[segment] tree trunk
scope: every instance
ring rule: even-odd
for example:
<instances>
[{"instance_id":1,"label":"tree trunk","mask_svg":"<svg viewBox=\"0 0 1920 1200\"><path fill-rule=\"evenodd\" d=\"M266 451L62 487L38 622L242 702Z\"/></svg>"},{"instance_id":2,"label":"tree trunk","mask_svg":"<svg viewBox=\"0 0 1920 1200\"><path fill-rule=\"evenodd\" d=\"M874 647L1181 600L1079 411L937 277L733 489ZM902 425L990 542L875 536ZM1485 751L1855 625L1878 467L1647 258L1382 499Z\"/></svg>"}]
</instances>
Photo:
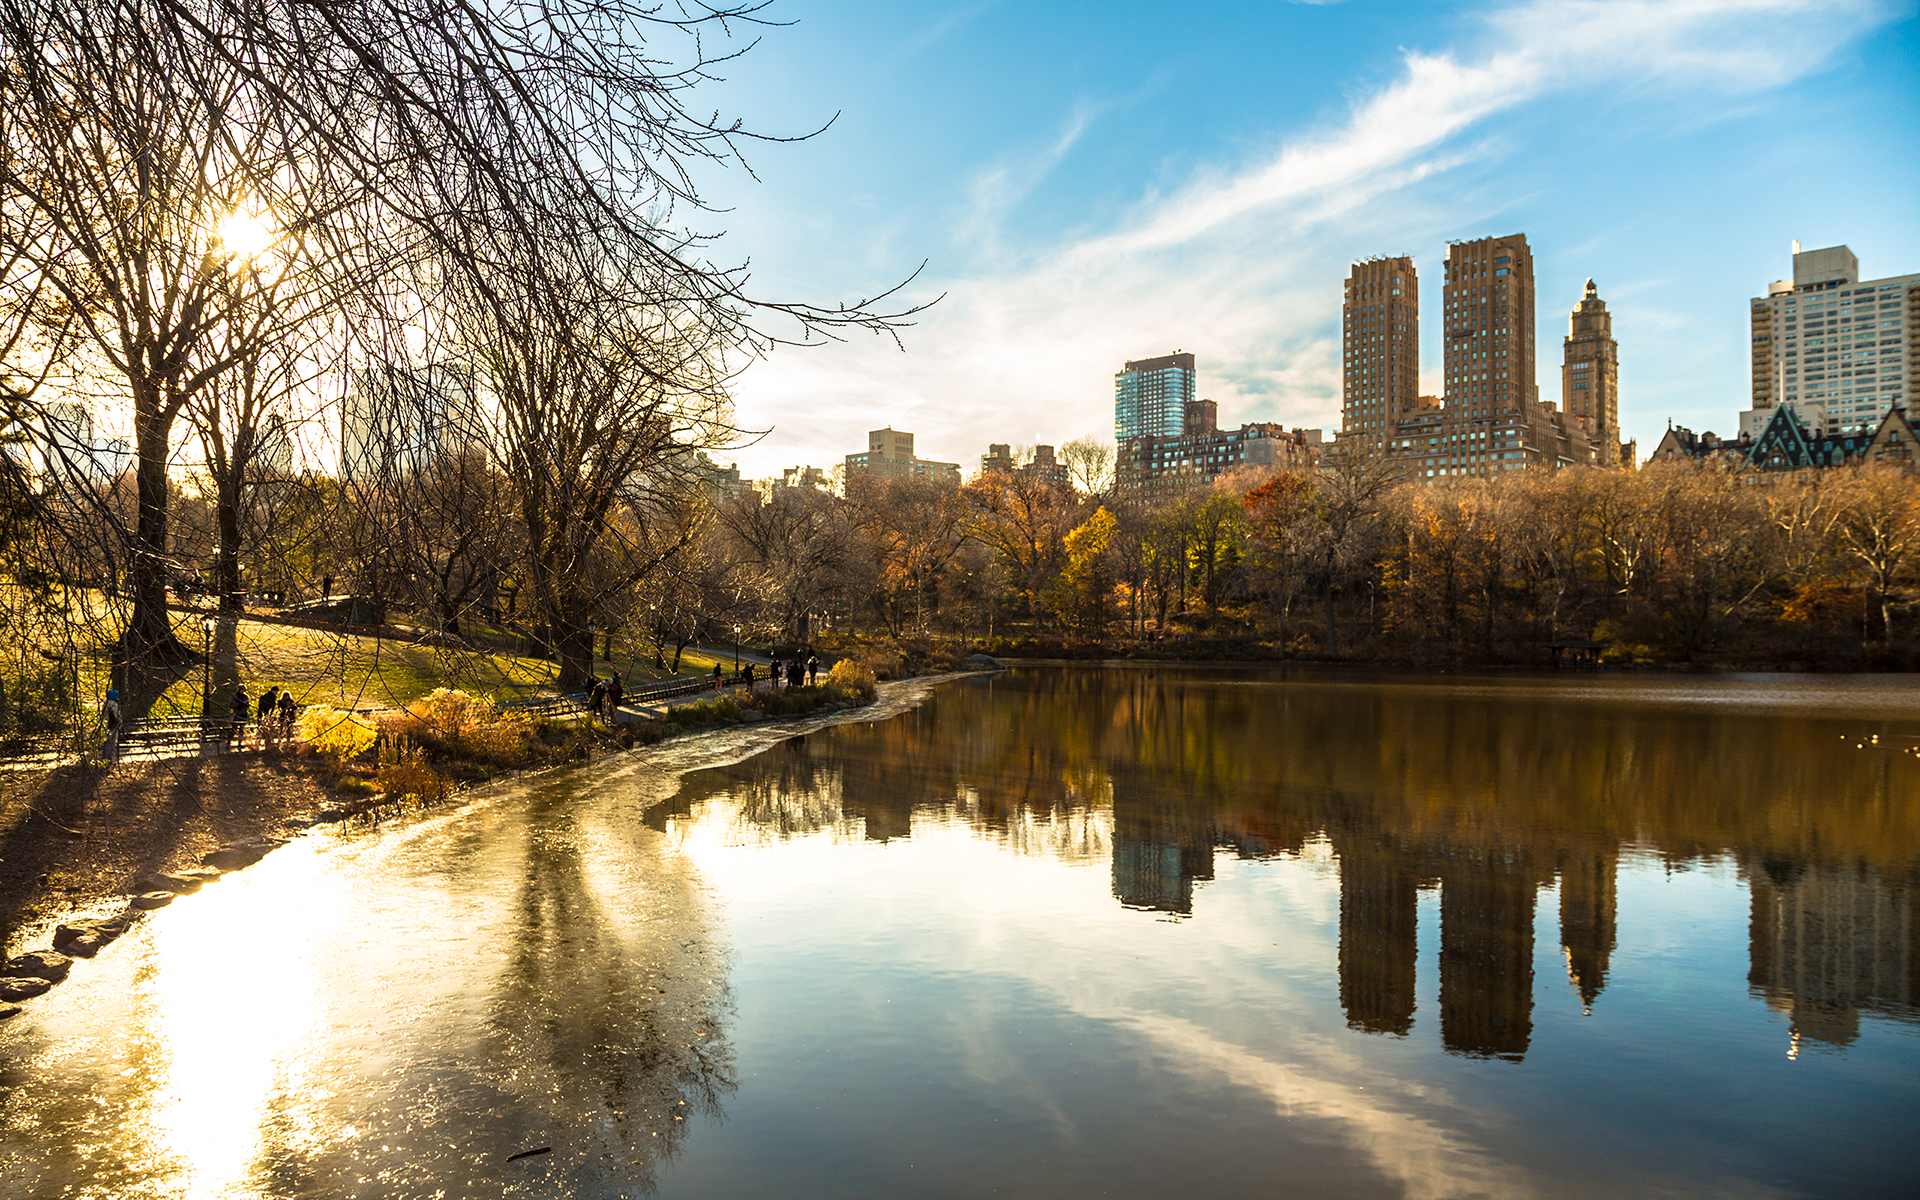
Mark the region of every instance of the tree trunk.
<instances>
[{"instance_id":1,"label":"tree trunk","mask_svg":"<svg viewBox=\"0 0 1920 1200\"><path fill-rule=\"evenodd\" d=\"M128 620L114 651L114 673L120 689L123 712L129 719L144 717L154 701L198 657L174 636L166 604L169 570L167 555L168 483L166 472L168 427L153 414L156 402L136 396L136 478L138 507L135 542L129 576L132 603Z\"/></svg>"},{"instance_id":2,"label":"tree trunk","mask_svg":"<svg viewBox=\"0 0 1920 1200\"><path fill-rule=\"evenodd\" d=\"M236 469L220 480L216 500L216 520L218 540L216 589L219 609L224 613L240 613L244 607L240 594L240 554L241 538L238 512L241 488Z\"/></svg>"}]
</instances>

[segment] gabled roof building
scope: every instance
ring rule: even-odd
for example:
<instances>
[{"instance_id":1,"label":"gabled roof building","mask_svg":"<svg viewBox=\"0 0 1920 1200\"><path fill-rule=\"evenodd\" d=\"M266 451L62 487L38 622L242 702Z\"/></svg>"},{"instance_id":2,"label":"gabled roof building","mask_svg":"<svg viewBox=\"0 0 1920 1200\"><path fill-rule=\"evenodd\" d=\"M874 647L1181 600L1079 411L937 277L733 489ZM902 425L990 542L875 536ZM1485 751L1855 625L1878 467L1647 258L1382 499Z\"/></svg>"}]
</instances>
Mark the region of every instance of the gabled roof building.
<instances>
[{"instance_id":1,"label":"gabled roof building","mask_svg":"<svg viewBox=\"0 0 1920 1200\"><path fill-rule=\"evenodd\" d=\"M1778 472L1878 463L1898 465L1911 469L1915 462L1916 429L1904 408L1889 409L1875 427L1847 432L1829 431L1811 426L1792 406L1776 406L1756 435L1743 434L1735 439L1720 439L1710 431L1697 436L1684 427L1670 427L1651 456L1654 461L1719 458L1743 469Z\"/></svg>"}]
</instances>

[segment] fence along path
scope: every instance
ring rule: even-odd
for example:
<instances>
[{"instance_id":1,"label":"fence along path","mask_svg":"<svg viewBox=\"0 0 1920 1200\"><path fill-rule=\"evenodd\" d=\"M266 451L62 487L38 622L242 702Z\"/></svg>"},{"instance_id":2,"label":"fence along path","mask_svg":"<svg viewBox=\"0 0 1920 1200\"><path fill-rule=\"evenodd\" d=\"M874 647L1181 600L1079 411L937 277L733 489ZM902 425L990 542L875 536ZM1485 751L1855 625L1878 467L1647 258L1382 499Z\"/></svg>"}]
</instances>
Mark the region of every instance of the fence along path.
<instances>
[{"instance_id":1,"label":"fence along path","mask_svg":"<svg viewBox=\"0 0 1920 1200\"><path fill-rule=\"evenodd\" d=\"M119 743L119 761L140 761L190 757L236 749L233 744L245 731L236 734L234 719L225 714L135 719L124 724ZM96 726L79 745L72 731L20 738L0 762L0 770L28 770L54 766L85 753L97 753L105 734ZM686 676L623 690L623 707L664 709L674 700L713 690L711 676ZM495 703L495 709L546 718L590 715L592 711L588 692L509 699ZM349 710L364 717L400 710L392 707L366 707ZM616 720L652 715L644 711L616 714Z\"/></svg>"}]
</instances>

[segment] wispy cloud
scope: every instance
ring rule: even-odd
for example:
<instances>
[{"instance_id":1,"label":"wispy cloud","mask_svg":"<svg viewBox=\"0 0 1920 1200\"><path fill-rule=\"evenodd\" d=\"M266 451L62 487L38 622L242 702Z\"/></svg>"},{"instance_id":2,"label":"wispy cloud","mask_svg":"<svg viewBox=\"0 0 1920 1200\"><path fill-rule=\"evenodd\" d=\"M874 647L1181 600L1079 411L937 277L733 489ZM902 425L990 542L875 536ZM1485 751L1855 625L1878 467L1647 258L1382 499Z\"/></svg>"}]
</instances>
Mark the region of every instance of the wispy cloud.
<instances>
[{"instance_id":1,"label":"wispy cloud","mask_svg":"<svg viewBox=\"0 0 1920 1200\"><path fill-rule=\"evenodd\" d=\"M1478 17L1444 50L1407 50L1393 80L1355 101L1345 118L1290 138L1264 158L1202 176L1169 194L1146 200L1110 228L1030 256L1011 272L990 252L967 274L941 284L948 297L898 354L865 343L781 356L750 371L742 389L745 416L780 427L769 441L786 454L833 462L867 425L888 421L920 433L922 454L976 454L988 440L1051 440L1110 429L1110 377L1122 358L1182 348L1203 352L1204 389L1223 403L1223 417L1325 424L1335 419L1338 349L1331 320L1347 261L1358 251L1403 250L1464 217L1456 211L1433 212L1419 185L1500 151L1495 119L1551 95L1605 92L1613 97L1736 96L1774 88L1822 68L1836 52L1906 9L1876 0L1537 0ZM1046 153L982 172L962 222L989 252L1002 216L1070 153L1088 118L1076 113ZM1390 192L1396 205L1373 203Z\"/></svg>"}]
</instances>

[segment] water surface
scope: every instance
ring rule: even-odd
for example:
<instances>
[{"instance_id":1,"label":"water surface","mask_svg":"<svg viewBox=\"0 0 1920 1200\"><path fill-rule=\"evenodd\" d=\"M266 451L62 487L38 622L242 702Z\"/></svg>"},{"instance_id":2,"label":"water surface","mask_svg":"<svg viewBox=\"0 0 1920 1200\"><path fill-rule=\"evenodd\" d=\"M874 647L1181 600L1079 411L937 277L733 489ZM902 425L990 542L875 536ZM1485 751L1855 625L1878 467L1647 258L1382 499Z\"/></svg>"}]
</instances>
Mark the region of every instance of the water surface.
<instances>
[{"instance_id":1,"label":"water surface","mask_svg":"<svg viewBox=\"0 0 1920 1200\"><path fill-rule=\"evenodd\" d=\"M1028 668L899 695L878 719L711 736L647 760L550 777L387 830L311 837L159 914L0 1032L0 1193L27 1196L1037 1196L1263 1194L1350 1196L1900 1196L1920 1193L1920 921L1920 689L1892 677L1402 677L1231 669Z\"/></svg>"}]
</instances>

